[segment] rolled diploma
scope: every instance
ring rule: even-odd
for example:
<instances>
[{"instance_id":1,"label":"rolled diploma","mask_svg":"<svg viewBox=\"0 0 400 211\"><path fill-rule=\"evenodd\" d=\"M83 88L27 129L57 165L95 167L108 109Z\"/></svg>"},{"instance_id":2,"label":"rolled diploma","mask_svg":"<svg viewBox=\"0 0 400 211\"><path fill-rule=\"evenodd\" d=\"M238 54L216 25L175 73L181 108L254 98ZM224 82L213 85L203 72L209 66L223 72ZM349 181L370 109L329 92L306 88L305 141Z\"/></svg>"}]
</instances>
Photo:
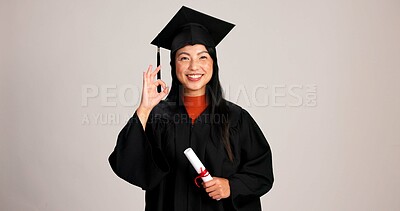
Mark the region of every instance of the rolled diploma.
<instances>
[{"instance_id":1,"label":"rolled diploma","mask_svg":"<svg viewBox=\"0 0 400 211\"><path fill-rule=\"evenodd\" d=\"M184 153L198 174L200 174L202 169L203 171L206 169L202 163L194 152L191 148L187 148L184 152ZM206 177L201 177L204 182L207 182L213 179L209 173L208 174Z\"/></svg>"}]
</instances>

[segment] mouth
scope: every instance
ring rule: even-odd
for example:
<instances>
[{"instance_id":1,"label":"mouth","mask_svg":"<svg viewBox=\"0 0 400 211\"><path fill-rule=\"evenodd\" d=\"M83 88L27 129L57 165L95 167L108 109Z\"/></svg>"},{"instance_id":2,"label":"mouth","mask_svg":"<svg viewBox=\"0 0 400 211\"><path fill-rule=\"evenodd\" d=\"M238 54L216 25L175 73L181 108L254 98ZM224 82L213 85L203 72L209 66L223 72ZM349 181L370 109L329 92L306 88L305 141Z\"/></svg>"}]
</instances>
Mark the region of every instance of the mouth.
<instances>
[{"instance_id":1,"label":"mouth","mask_svg":"<svg viewBox=\"0 0 400 211\"><path fill-rule=\"evenodd\" d=\"M188 79L188 80L192 81L196 81L200 80L203 75L204 74L189 74L187 75L186 75Z\"/></svg>"}]
</instances>

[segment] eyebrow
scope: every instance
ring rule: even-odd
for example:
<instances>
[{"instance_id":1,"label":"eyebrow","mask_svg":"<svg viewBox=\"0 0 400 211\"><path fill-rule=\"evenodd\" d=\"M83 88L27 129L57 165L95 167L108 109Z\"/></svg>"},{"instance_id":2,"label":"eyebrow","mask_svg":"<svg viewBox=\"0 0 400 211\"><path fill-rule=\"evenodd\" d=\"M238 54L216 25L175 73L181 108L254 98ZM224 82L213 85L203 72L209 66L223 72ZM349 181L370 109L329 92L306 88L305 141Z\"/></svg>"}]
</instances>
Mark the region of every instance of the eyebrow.
<instances>
[{"instance_id":1,"label":"eyebrow","mask_svg":"<svg viewBox=\"0 0 400 211\"><path fill-rule=\"evenodd\" d=\"M181 52L176 56L179 56L183 54L190 56L190 54L186 52ZM203 51L202 51L196 54L199 55L205 53L207 53L208 55L209 52L205 50Z\"/></svg>"}]
</instances>

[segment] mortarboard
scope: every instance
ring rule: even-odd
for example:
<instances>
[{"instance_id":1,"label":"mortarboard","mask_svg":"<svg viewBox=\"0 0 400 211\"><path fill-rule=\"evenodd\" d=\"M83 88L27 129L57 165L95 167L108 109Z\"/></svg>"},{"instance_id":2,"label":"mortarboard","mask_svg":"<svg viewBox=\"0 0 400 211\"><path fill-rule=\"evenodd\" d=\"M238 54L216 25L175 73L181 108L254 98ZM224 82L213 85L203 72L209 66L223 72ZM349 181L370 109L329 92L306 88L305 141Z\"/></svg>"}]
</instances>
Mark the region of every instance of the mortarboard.
<instances>
[{"instance_id":1,"label":"mortarboard","mask_svg":"<svg viewBox=\"0 0 400 211\"><path fill-rule=\"evenodd\" d=\"M189 44L202 44L209 47L216 47L235 25L192 9L182 6L180 9L169 22L156 37L151 43L152 44L158 46L157 55L157 66L160 66L160 47L170 50L173 52ZM161 79L161 73L159 71L156 78ZM157 90L161 92L161 87Z\"/></svg>"}]
</instances>

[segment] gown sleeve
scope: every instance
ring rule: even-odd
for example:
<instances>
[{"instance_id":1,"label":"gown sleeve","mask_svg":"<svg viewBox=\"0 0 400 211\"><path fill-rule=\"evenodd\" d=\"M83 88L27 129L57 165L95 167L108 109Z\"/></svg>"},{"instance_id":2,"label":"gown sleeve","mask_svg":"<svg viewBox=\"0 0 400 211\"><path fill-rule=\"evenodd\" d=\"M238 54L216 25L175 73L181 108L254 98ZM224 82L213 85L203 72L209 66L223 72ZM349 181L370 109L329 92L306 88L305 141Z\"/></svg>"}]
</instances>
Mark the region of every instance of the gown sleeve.
<instances>
[{"instance_id":1,"label":"gown sleeve","mask_svg":"<svg viewBox=\"0 0 400 211\"><path fill-rule=\"evenodd\" d=\"M247 111L243 110L242 111L241 119L238 125L239 129L239 144L240 162L238 171L236 173L229 177L229 181L231 190L231 198L233 204L237 210L242 210L239 208L243 208L255 203L259 203L259 197L268 192L271 188L274 180L273 175L271 150L269 145L261 130L257 124Z\"/></svg>"},{"instance_id":2,"label":"gown sleeve","mask_svg":"<svg viewBox=\"0 0 400 211\"><path fill-rule=\"evenodd\" d=\"M117 142L114 150L109 157L109 162L114 172L122 179L145 190L150 190L157 186L163 178L169 171L169 166L159 146L155 144L154 139L156 136L153 131L156 123L147 123L145 132L135 111L135 113L118 135ZM151 117L149 117L150 122Z\"/></svg>"}]
</instances>

